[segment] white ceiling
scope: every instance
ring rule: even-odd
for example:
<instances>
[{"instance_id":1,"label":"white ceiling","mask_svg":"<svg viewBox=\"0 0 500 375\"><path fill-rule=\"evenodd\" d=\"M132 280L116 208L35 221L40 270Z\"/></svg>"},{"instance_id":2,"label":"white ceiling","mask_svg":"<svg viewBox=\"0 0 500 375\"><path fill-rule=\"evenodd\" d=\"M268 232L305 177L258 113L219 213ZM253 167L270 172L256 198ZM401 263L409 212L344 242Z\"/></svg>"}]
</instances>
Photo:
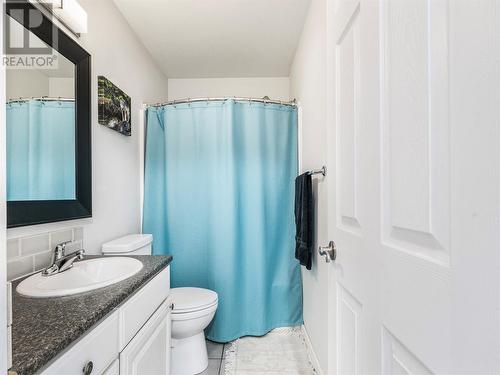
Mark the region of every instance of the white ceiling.
<instances>
[{"instance_id":1,"label":"white ceiling","mask_svg":"<svg viewBox=\"0 0 500 375\"><path fill-rule=\"evenodd\" d=\"M243 77L271 77L288 76L290 68L303 26L310 0L123 0L114 0L115 3L168 78Z\"/></svg>"}]
</instances>

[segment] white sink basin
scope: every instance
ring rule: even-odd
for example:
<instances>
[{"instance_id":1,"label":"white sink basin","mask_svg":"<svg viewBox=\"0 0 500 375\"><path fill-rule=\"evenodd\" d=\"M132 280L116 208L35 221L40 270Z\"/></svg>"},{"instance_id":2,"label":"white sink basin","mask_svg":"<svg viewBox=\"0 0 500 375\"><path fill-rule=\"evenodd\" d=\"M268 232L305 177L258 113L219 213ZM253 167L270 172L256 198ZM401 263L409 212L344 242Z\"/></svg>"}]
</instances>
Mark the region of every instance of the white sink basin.
<instances>
[{"instance_id":1,"label":"white sink basin","mask_svg":"<svg viewBox=\"0 0 500 375\"><path fill-rule=\"evenodd\" d=\"M74 263L72 268L66 271L50 276L43 276L39 273L32 275L21 282L16 288L17 292L24 296L37 298L66 296L89 291L111 285L132 276L141 270L143 266L142 262L136 259L124 257L109 257L86 260Z\"/></svg>"}]
</instances>

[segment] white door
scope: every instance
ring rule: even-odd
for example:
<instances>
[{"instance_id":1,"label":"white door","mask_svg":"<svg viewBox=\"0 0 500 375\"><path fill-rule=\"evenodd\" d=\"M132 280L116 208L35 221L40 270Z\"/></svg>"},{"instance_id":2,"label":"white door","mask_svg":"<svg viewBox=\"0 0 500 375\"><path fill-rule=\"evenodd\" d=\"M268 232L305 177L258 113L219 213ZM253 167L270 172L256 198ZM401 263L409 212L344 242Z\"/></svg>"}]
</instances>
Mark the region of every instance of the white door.
<instances>
[{"instance_id":1,"label":"white door","mask_svg":"<svg viewBox=\"0 0 500 375\"><path fill-rule=\"evenodd\" d=\"M157 310L136 335L127 345L120 354L119 362L120 372L121 375L170 375L171 330L171 300L166 300Z\"/></svg>"},{"instance_id":2,"label":"white door","mask_svg":"<svg viewBox=\"0 0 500 375\"><path fill-rule=\"evenodd\" d=\"M495 0L328 0L328 75L327 110L329 153L329 236L337 245L337 258L329 267L329 374L500 374L500 2Z\"/></svg>"}]
</instances>

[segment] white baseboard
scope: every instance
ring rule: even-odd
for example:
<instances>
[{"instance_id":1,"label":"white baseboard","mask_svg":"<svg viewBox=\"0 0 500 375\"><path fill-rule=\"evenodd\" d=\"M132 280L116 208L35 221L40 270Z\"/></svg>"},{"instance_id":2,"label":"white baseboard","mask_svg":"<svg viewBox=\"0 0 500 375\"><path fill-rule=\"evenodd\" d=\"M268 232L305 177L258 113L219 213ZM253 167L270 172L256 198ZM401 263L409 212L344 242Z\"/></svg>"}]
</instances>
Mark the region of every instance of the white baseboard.
<instances>
[{"instance_id":1,"label":"white baseboard","mask_svg":"<svg viewBox=\"0 0 500 375\"><path fill-rule=\"evenodd\" d=\"M302 325L301 328L304 338L305 338L308 350L308 354L310 358L315 369L317 375L322 375L324 374L319 364L319 362L317 357L314 351L308 334L306 329L304 325Z\"/></svg>"}]
</instances>

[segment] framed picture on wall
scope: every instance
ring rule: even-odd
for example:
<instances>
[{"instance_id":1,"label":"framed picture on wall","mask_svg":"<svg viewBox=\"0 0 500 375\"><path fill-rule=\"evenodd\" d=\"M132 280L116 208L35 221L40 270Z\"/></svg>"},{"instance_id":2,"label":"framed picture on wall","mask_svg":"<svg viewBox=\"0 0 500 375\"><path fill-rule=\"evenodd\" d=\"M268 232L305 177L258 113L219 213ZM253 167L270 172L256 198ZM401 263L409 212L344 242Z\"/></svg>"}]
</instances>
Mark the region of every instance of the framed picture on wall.
<instances>
[{"instance_id":1,"label":"framed picture on wall","mask_svg":"<svg viewBox=\"0 0 500 375\"><path fill-rule=\"evenodd\" d=\"M110 81L105 76L98 76L98 120L99 124L103 125L120 133L127 136L131 136L131 98L119 88Z\"/></svg>"}]
</instances>

